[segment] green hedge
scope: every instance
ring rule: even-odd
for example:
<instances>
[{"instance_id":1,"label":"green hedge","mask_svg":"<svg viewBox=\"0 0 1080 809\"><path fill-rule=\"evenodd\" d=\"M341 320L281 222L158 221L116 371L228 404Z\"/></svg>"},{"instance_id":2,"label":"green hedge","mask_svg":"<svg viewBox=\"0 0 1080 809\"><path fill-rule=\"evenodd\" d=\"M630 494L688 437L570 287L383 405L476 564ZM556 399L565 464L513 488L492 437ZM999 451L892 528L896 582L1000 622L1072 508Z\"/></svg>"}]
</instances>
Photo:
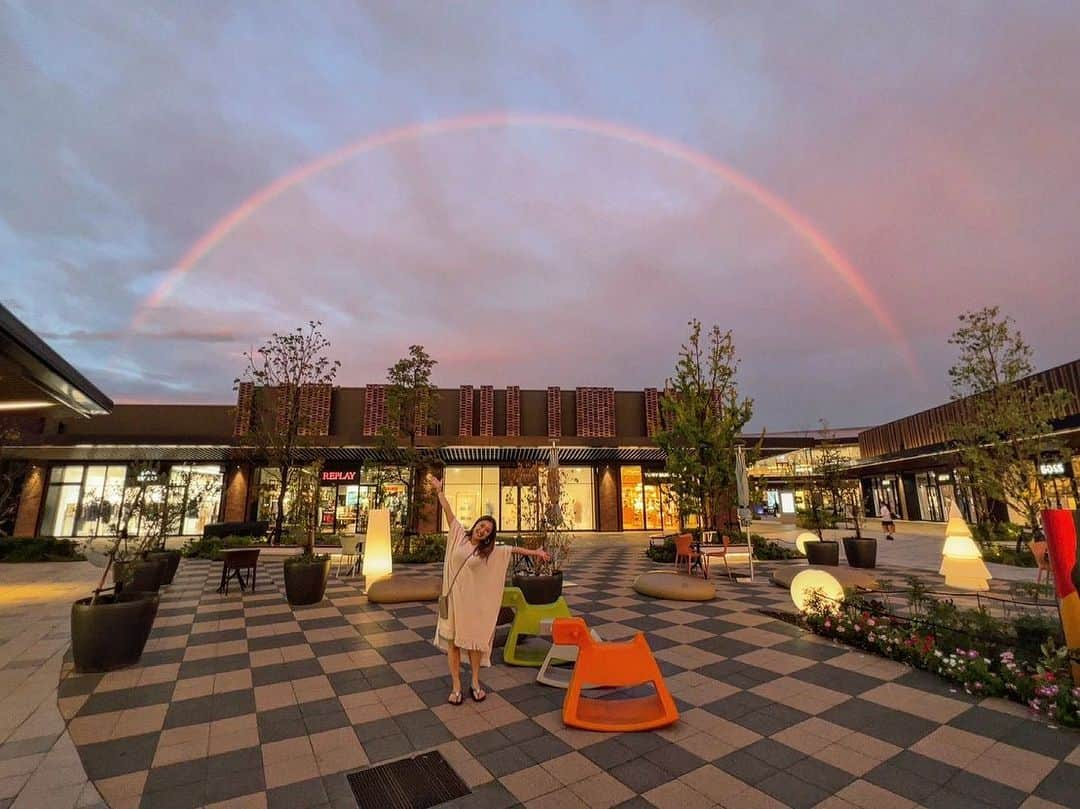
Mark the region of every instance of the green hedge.
<instances>
[{"instance_id":1,"label":"green hedge","mask_svg":"<svg viewBox=\"0 0 1080 809\"><path fill-rule=\"evenodd\" d=\"M42 537L30 538L0 537L0 562L11 563L56 562L66 562L85 561L85 557L78 550L77 544L73 540Z\"/></svg>"},{"instance_id":2,"label":"green hedge","mask_svg":"<svg viewBox=\"0 0 1080 809\"><path fill-rule=\"evenodd\" d=\"M413 535L410 539L408 555L404 550L404 538L395 536L392 540L392 558L394 563L413 564L440 562L445 558L446 536L442 534Z\"/></svg>"},{"instance_id":3,"label":"green hedge","mask_svg":"<svg viewBox=\"0 0 1080 809\"><path fill-rule=\"evenodd\" d=\"M756 534L751 534L751 541L753 545L755 560L764 560L793 559L803 558L801 553L782 544ZM662 546L656 546L650 545L646 550L647 557L656 563L673 563L675 559L675 542L673 538L667 538ZM741 540L736 540L733 549L737 549L742 544Z\"/></svg>"},{"instance_id":4,"label":"green hedge","mask_svg":"<svg viewBox=\"0 0 1080 809\"><path fill-rule=\"evenodd\" d=\"M253 546L266 547L267 543L262 540L257 540L249 536L228 536L224 537L195 538L188 541L181 549L182 556L186 558L197 558L215 560L221 560L221 551L225 549L248 547Z\"/></svg>"}]
</instances>

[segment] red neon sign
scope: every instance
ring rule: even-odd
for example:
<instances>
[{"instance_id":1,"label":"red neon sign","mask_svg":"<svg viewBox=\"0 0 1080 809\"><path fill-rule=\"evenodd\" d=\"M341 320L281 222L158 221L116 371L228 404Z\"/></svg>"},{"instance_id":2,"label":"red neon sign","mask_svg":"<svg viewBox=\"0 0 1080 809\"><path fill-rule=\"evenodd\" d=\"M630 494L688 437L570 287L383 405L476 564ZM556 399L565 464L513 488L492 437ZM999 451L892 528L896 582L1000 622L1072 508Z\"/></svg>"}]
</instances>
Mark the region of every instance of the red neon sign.
<instances>
[{"instance_id":1,"label":"red neon sign","mask_svg":"<svg viewBox=\"0 0 1080 809\"><path fill-rule=\"evenodd\" d=\"M322 482L352 481L356 480L357 475L357 471L322 471L321 478Z\"/></svg>"}]
</instances>

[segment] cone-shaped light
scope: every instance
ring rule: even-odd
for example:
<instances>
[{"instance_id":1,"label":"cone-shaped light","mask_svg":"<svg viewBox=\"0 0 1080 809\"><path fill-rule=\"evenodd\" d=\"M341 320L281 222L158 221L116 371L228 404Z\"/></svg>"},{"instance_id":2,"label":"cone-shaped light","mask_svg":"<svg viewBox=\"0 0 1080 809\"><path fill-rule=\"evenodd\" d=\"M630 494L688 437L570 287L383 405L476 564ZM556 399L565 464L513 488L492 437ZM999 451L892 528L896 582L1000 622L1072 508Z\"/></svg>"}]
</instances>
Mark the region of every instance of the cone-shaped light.
<instances>
[{"instance_id":1,"label":"cone-shaped light","mask_svg":"<svg viewBox=\"0 0 1080 809\"><path fill-rule=\"evenodd\" d=\"M392 570L390 514L389 509L374 509L369 511L367 529L365 541L362 572L365 577L365 586L369 586L374 582L390 574Z\"/></svg>"},{"instance_id":2,"label":"cone-shaped light","mask_svg":"<svg viewBox=\"0 0 1080 809\"><path fill-rule=\"evenodd\" d=\"M939 573L944 576L946 585L969 590L984 591L989 590L990 573L982 559L981 553L954 501L951 501L945 541L942 553L942 562Z\"/></svg>"}]
</instances>

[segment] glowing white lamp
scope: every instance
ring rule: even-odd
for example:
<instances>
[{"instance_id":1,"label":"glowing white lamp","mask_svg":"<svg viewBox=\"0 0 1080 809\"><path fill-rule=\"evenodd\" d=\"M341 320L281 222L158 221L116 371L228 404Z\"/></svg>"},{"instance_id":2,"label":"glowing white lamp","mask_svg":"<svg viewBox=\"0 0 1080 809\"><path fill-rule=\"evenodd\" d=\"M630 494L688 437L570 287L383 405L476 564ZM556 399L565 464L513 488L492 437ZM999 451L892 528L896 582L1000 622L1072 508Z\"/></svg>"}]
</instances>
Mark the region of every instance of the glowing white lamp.
<instances>
[{"instance_id":1,"label":"glowing white lamp","mask_svg":"<svg viewBox=\"0 0 1080 809\"><path fill-rule=\"evenodd\" d=\"M367 534L365 540L362 572L365 577L365 587L370 587L372 583L392 573L390 511L386 509L375 509L368 512Z\"/></svg>"},{"instance_id":2,"label":"glowing white lamp","mask_svg":"<svg viewBox=\"0 0 1080 809\"><path fill-rule=\"evenodd\" d=\"M818 568L812 568L800 572L792 579L790 587L790 594L795 607L801 612L806 612L813 596L817 594L822 596L821 606L831 612L837 610L844 596L844 588L835 577L826 571Z\"/></svg>"},{"instance_id":3,"label":"glowing white lamp","mask_svg":"<svg viewBox=\"0 0 1080 809\"><path fill-rule=\"evenodd\" d=\"M944 576L946 585L968 590L983 591L989 590L990 573L983 561L981 553L954 501L951 501L945 541L942 553L942 562L939 573Z\"/></svg>"},{"instance_id":4,"label":"glowing white lamp","mask_svg":"<svg viewBox=\"0 0 1080 809\"><path fill-rule=\"evenodd\" d=\"M795 544L798 551L804 555L806 555L806 544L812 542L819 542L820 540L817 534L807 531L799 534L795 540Z\"/></svg>"}]
</instances>

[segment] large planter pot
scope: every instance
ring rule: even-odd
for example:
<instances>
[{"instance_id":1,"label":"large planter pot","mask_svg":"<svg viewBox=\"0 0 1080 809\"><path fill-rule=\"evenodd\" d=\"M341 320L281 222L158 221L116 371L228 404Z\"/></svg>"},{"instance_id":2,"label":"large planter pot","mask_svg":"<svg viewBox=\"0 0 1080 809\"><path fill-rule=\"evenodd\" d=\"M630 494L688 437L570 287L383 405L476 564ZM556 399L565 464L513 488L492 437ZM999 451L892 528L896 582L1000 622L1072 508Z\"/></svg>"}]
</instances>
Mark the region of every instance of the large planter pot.
<instances>
[{"instance_id":1,"label":"large planter pot","mask_svg":"<svg viewBox=\"0 0 1080 809\"><path fill-rule=\"evenodd\" d=\"M123 592L113 595L101 595L96 604L91 605L91 598L80 599L72 605L71 616L72 649L75 668L77 672L104 672L132 665L139 661L152 627L159 600L157 593L139 592Z\"/></svg>"},{"instance_id":2,"label":"large planter pot","mask_svg":"<svg viewBox=\"0 0 1080 809\"><path fill-rule=\"evenodd\" d=\"M168 561L164 558L157 557L127 562L118 562L113 565L114 583L118 592L124 591L157 592L164 583L168 568ZM130 569L130 577L125 573Z\"/></svg>"},{"instance_id":3,"label":"large planter pot","mask_svg":"<svg viewBox=\"0 0 1080 809\"><path fill-rule=\"evenodd\" d=\"M148 559L153 559L160 558L166 560L166 566L165 577L161 584L168 585L172 584L180 563L182 553L178 550L161 550L159 551L151 551L147 556Z\"/></svg>"},{"instance_id":4,"label":"large planter pot","mask_svg":"<svg viewBox=\"0 0 1080 809\"><path fill-rule=\"evenodd\" d=\"M561 570L553 575L513 575L512 584L522 590L526 602L535 605L552 604L561 596L563 584L563 575Z\"/></svg>"},{"instance_id":5,"label":"large planter pot","mask_svg":"<svg viewBox=\"0 0 1080 809\"><path fill-rule=\"evenodd\" d=\"M323 598L328 580L331 565L330 558L308 562L285 562L283 567L287 601L292 605L299 606L319 603Z\"/></svg>"},{"instance_id":6,"label":"large planter pot","mask_svg":"<svg viewBox=\"0 0 1080 809\"><path fill-rule=\"evenodd\" d=\"M805 548L807 559L810 565L829 566L839 566L839 543L831 540L824 540L826 541L805 542Z\"/></svg>"},{"instance_id":7,"label":"large planter pot","mask_svg":"<svg viewBox=\"0 0 1080 809\"><path fill-rule=\"evenodd\" d=\"M855 568L874 569L876 564L877 540L872 538L843 537L845 555L850 566Z\"/></svg>"}]
</instances>

